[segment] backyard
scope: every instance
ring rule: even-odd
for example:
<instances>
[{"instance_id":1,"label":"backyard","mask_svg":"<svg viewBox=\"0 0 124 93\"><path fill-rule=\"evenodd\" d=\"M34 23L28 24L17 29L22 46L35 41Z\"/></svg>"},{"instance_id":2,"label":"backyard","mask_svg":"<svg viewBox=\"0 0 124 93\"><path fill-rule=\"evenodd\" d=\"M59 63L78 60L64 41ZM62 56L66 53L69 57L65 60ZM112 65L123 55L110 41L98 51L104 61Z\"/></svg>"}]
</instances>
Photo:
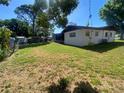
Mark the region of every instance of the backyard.
<instances>
[{"instance_id":1,"label":"backyard","mask_svg":"<svg viewBox=\"0 0 124 93\"><path fill-rule=\"evenodd\" d=\"M75 87L77 82L79 82L88 81L92 86L97 88L100 93L123 93L124 91L124 41L116 41L112 43L83 47L82 48L70 46L54 43L55 42L40 44L33 44L20 49L11 56L11 57L0 63L0 93L47 93L49 88L51 84L56 83L57 83L60 78L65 78L69 80L69 87L68 89L73 93L72 90L73 91ZM81 92L74 92L77 93L83 93Z\"/></svg>"}]
</instances>

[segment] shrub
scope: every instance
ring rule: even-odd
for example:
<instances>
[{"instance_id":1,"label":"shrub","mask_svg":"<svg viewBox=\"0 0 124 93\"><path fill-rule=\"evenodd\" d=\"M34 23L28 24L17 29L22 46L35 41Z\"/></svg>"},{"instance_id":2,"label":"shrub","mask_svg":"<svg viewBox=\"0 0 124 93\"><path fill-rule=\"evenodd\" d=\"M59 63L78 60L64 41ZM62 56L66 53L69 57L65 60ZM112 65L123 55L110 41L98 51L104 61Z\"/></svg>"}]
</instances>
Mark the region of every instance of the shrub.
<instances>
[{"instance_id":1,"label":"shrub","mask_svg":"<svg viewBox=\"0 0 124 93\"><path fill-rule=\"evenodd\" d=\"M4 51L0 49L0 61L1 61L5 58Z\"/></svg>"},{"instance_id":2,"label":"shrub","mask_svg":"<svg viewBox=\"0 0 124 93\"><path fill-rule=\"evenodd\" d=\"M1 28L0 29L0 61L1 61L6 57L7 57L10 47L10 37L12 32L8 29L4 27L3 27Z\"/></svg>"},{"instance_id":3,"label":"shrub","mask_svg":"<svg viewBox=\"0 0 124 93\"><path fill-rule=\"evenodd\" d=\"M33 38L29 38L28 41L29 44L34 43L38 43L43 42L43 39L39 37L31 37Z\"/></svg>"},{"instance_id":4,"label":"shrub","mask_svg":"<svg viewBox=\"0 0 124 93\"><path fill-rule=\"evenodd\" d=\"M1 49L4 50L2 49L8 50L9 48L10 43L9 45L10 42L10 37L12 32L8 29L3 27L1 28L0 29L0 41Z\"/></svg>"},{"instance_id":5,"label":"shrub","mask_svg":"<svg viewBox=\"0 0 124 93\"><path fill-rule=\"evenodd\" d=\"M47 42L53 40L51 38L43 37L31 37L33 38L28 38L28 42L29 44L36 43Z\"/></svg>"}]
</instances>

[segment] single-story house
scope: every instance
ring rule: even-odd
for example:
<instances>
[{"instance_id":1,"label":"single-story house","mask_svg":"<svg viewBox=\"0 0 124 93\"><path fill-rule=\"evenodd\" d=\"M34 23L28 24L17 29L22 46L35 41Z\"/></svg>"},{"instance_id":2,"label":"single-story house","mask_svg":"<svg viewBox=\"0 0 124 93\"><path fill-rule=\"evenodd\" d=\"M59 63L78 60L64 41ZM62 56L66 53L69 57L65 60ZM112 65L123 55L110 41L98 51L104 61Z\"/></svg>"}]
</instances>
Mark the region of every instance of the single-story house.
<instances>
[{"instance_id":1,"label":"single-story house","mask_svg":"<svg viewBox=\"0 0 124 93\"><path fill-rule=\"evenodd\" d=\"M107 27L109 26L103 27L93 27L77 26L68 26L63 30L62 34L63 32L64 38L64 44L72 45L77 46L81 46L79 47L84 46L95 44L98 44L104 42L112 42L114 41L116 32L113 27Z\"/></svg>"},{"instance_id":2,"label":"single-story house","mask_svg":"<svg viewBox=\"0 0 124 93\"><path fill-rule=\"evenodd\" d=\"M17 41L17 44L21 45L26 44L27 44L28 41L26 37L24 36L18 36L16 37Z\"/></svg>"},{"instance_id":3,"label":"single-story house","mask_svg":"<svg viewBox=\"0 0 124 93\"><path fill-rule=\"evenodd\" d=\"M20 46L20 45L27 44L28 41L26 37L22 36L18 36L15 38L16 37L11 37L10 40L10 48L14 48L15 43Z\"/></svg>"}]
</instances>

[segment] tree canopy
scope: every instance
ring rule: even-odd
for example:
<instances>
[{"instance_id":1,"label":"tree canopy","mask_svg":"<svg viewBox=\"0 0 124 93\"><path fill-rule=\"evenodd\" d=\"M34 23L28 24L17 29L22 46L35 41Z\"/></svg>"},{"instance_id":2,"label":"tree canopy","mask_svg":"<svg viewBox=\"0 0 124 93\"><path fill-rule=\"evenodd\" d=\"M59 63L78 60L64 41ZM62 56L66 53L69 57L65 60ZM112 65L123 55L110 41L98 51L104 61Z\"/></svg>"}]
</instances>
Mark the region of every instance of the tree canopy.
<instances>
[{"instance_id":1,"label":"tree canopy","mask_svg":"<svg viewBox=\"0 0 124 93\"><path fill-rule=\"evenodd\" d=\"M52 19L55 25L59 26L57 27L62 27L62 28L66 26L68 22L67 16L71 14L73 10L77 7L79 2L77 1L79 0L68 0L70 1L66 0L49 0L49 15L50 19Z\"/></svg>"},{"instance_id":2,"label":"tree canopy","mask_svg":"<svg viewBox=\"0 0 124 93\"><path fill-rule=\"evenodd\" d=\"M10 0L0 0L0 6L1 4L4 5L8 5Z\"/></svg>"},{"instance_id":3,"label":"tree canopy","mask_svg":"<svg viewBox=\"0 0 124 93\"><path fill-rule=\"evenodd\" d=\"M50 24L55 25L59 27L65 27L67 25L68 21L67 16L76 8L78 4L78 0L73 0L69 1L65 0L35 0L34 4L32 5L22 5L16 8L15 13L16 13L18 18L22 20L24 20L30 24L32 25L33 30L34 34L36 31L36 27L39 26L45 28L45 29L51 27Z\"/></svg>"},{"instance_id":4,"label":"tree canopy","mask_svg":"<svg viewBox=\"0 0 124 93\"><path fill-rule=\"evenodd\" d=\"M7 20L1 20L0 23L0 27L3 27L4 26L11 30L13 33L12 35L24 36L28 37L31 33L30 34L31 30L30 32L30 26L28 25L29 24L23 21L21 21L17 19L7 19L9 20L5 19Z\"/></svg>"},{"instance_id":5,"label":"tree canopy","mask_svg":"<svg viewBox=\"0 0 124 93\"><path fill-rule=\"evenodd\" d=\"M108 0L108 1L100 11L100 16L102 20L103 18L104 22L105 20L108 25L116 27L121 33L121 39L124 39L124 0Z\"/></svg>"},{"instance_id":6,"label":"tree canopy","mask_svg":"<svg viewBox=\"0 0 124 93\"><path fill-rule=\"evenodd\" d=\"M36 26L36 20L39 13L43 13L46 8L47 8L46 1L47 0L35 0L34 4L32 6L31 4L27 5L28 4L22 5L16 8L15 13L16 13L18 18L22 20L27 22L32 25L34 35L36 30L35 28Z\"/></svg>"}]
</instances>

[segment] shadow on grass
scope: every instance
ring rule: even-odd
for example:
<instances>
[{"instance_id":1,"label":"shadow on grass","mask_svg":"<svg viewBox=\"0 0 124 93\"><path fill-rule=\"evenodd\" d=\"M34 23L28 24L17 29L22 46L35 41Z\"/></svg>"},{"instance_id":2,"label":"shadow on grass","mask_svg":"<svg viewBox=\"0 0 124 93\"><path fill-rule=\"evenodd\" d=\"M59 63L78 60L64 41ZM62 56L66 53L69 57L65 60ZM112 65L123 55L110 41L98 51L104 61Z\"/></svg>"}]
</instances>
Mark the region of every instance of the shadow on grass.
<instances>
[{"instance_id":1,"label":"shadow on grass","mask_svg":"<svg viewBox=\"0 0 124 93\"><path fill-rule=\"evenodd\" d=\"M69 83L66 79L61 79L58 84L53 83L53 84L48 87L48 93L99 93L97 89L92 87L89 82L78 82L75 84L76 86L73 91L74 92L69 91L68 87Z\"/></svg>"},{"instance_id":2,"label":"shadow on grass","mask_svg":"<svg viewBox=\"0 0 124 93\"><path fill-rule=\"evenodd\" d=\"M93 45L86 46L80 47L72 45L67 45L66 43L67 46L77 47L78 48L88 50L97 52L101 53L109 51L115 48L117 48L123 46L124 46L124 42L113 42L109 43L106 43ZM65 45L65 44L64 44L64 45Z\"/></svg>"},{"instance_id":3,"label":"shadow on grass","mask_svg":"<svg viewBox=\"0 0 124 93\"><path fill-rule=\"evenodd\" d=\"M48 87L48 93L72 93L67 89L68 87L69 81L68 80L63 78L64 79L60 79L58 84L53 83L53 84Z\"/></svg>"},{"instance_id":4,"label":"shadow on grass","mask_svg":"<svg viewBox=\"0 0 124 93\"><path fill-rule=\"evenodd\" d=\"M124 42L114 42L110 43L107 43L95 45L89 46L85 46L81 48L84 49L93 51L101 53L109 51L115 48L117 48L123 46L124 46Z\"/></svg>"},{"instance_id":5,"label":"shadow on grass","mask_svg":"<svg viewBox=\"0 0 124 93\"><path fill-rule=\"evenodd\" d=\"M76 83L76 87L73 92L74 93L99 93L97 89L92 87L89 82L78 82L80 83Z\"/></svg>"},{"instance_id":6,"label":"shadow on grass","mask_svg":"<svg viewBox=\"0 0 124 93\"><path fill-rule=\"evenodd\" d=\"M19 46L19 49L29 48L36 47L43 45L46 45L51 43L49 42L43 42L41 43L36 43L24 45Z\"/></svg>"}]
</instances>

